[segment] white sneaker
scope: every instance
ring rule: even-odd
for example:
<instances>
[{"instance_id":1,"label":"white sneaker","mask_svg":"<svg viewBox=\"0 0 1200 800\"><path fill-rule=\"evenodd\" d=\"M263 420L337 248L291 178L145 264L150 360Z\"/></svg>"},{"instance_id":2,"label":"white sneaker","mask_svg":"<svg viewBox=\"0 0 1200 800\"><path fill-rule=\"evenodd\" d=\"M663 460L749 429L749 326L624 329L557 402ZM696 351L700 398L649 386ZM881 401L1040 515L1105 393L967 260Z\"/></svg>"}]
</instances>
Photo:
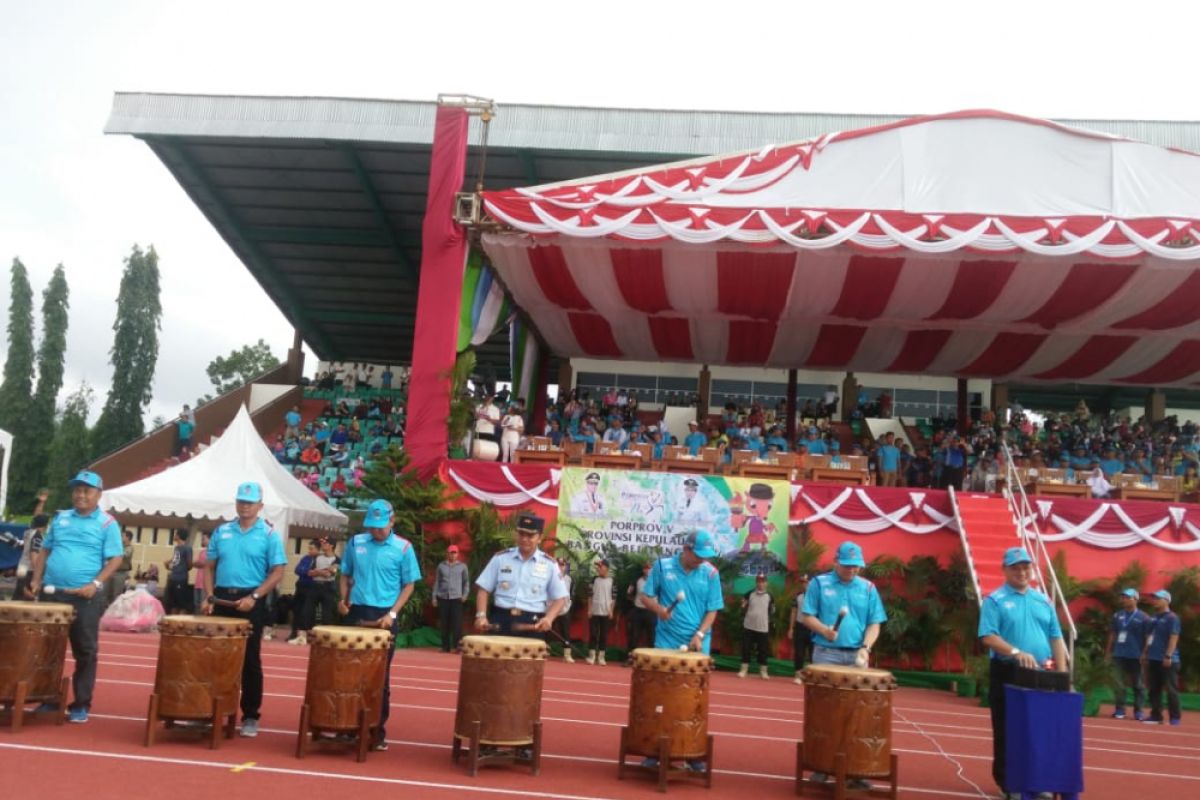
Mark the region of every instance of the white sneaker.
<instances>
[{"instance_id":1,"label":"white sneaker","mask_svg":"<svg viewBox=\"0 0 1200 800\"><path fill-rule=\"evenodd\" d=\"M564 663L574 663L574 659L571 652L569 648L564 650L563 659Z\"/></svg>"},{"instance_id":2,"label":"white sneaker","mask_svg":"<svg viewBox=\"0 0 1200 800\"><path fill-rule=\"evenodd\" d=\"M258 720L248 718L243 720L240 731L240 736L247 738L255 738L258 734Z\"/></svg>"},{"instance_id":3,"label":"white sneaker","mask_svg":"<svg viewBox=\"0 0 1200 800\"><path fill-rule=\"evenodd\" d=\"M769 680L768 667L762 666L759 671L760 677L764 680Z\"/></svg>"},{"instance_id":4,"label":"white sneaker","mask_svg":"<svg viewBox=\"0 0 1200 800\"><path fill-rule=\"evenodd\" d=\"M737 675L738 678L745 678L748 673L748 664L742 664Z\"/></svg>"},{"instance_id":5,"label":"white sneaker","mask_svg":"<svg viewBox=\"0 0 1200 800\"><path fill-rule=\"evenodd\" d=\"M603 651L599 651L597 657L597 664L602 666L606 665L605 653Z\"/></svg>"},{"instance_id":6,"label":"white sneaker","mask_svg":"<svg viewBox=\"0 0 1200 800\"><path fill-rule=\"evenodd\" d=\"M588 664L596 664L596 650L588 650L588 656L586 660Z\"/></svg>"}]
</instances>

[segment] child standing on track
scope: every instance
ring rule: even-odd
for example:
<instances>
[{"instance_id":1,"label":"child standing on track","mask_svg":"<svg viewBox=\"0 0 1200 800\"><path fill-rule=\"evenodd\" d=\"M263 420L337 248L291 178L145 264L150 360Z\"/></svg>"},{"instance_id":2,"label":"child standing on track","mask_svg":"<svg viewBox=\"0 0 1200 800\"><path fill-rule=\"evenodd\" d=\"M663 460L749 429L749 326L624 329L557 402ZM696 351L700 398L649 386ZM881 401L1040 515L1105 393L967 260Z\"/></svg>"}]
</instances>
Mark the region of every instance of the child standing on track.
<instances>
[{"instance_id":1,"label":"child standing on track","mask_svg":"<svg viewBox=\"0 0 1200 800\"><path fill-rule=\"evenodd\" d=\"M609 563L602 559L597 562L597 576L593 579L589 604L589 647L588 664L606 665L605 655L608 628L613 618L615 607L615 599L613 581L608 573Z\"/></svg>"},{"instance_id":2,"label":"child standing on track","mask_svg":"<svg viewBox=\"0 0 1200 800\"><path fill-rule=\"evenodd\" d=\"M752 654L756 649L760 675L763 680L768 679L769 629L770 619L774 612L773 598L767 590L767 583L765 574L758 574L755 589L747 593L742 599L742 607L745 611L743 626L742 661L738 676L743 679L747 674Z\"/></svg>"}]
</instances>

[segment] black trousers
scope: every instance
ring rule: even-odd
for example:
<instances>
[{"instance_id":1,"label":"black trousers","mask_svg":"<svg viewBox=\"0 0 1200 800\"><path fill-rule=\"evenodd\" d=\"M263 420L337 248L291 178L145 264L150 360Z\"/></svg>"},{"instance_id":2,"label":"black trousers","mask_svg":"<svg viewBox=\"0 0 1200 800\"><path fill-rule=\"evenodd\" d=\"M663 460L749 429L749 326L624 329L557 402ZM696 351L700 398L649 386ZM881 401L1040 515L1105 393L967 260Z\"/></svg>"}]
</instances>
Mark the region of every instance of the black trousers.
<instances>
[{"instance_id":1,"label":"black trousers","mask_svg":"<svg viewBox=\"0 0 1200 800\"><path fill-rule=\"evenodd\" d=\"M570 651L571 633L570 635L571 617L569 608L555 618L552 628L556 631L564 643L564 654Z\"/></svg>"},{"instance_id":2,"label":"black trousers","mask_svg":"<svg viewBox=\"0 0 1200 800\"><path fill-rule=\"evenodd\" d=\"M312 592L312 583L303 584L298 582L295 587L294 597L292 607L292 624L289 638L295 638L299 630L308 630L312 627L311 622L307 616L310 596Z\"/></svg>"},{"instance_id":3,"label":"black trousers","mask_svg":"<svg viewBox=\"0 0 1200 800\"><path fill-rule=\"evenodd\" d=\"M457 648L462 635L463 613L463 598L454 599L438 598L438 606L439 628L441 635L441 648L443 652L449 652Z\"/></svg>"},{"instance_id":4,"label":"black trousers","mask_svg":"<svg viewBox=\"0 0 1200 800\"><path fill-rule=\"evenodd\" d=\"M68 710L90 709L97 672L99 622L107 605L104 590L98 590L90 599L67 594L41 595L43 601L71 604L74 608L76 615L70 626L68 636L75 665L72 680L73 699Z\"/></svg>"},{"instance_id":5,"label":"black trousers","mask_svg":"<svg viewBox=\"0 0 1200 800\"><path fill-rule=\"evenodd\" d=\"M635 607L629 610L627 618L627 639L629 653L640 647L654 647L655 624L658 618L648 609Z\"/></svg>"},{"instance_id":6,"label":"black trousers","mask_svg":"<svg viewBox=\"0 0 1200 800\"><path fill-rule=\"evenodd\" d=\"M191 587L186 581L179 582L168 580L166 594L168 613L193 614L193 604L194 597Z\"/></svg>"},{"instance_id":7,"label":"black trousers","mask_svg":"<svg viewBox=\"0 0 1200 800\"><path fill-rule=\"evenodd\" d=\"M372 622L378 620L390 611L391 607L375 607L363 605L351 605L343 623L351 627L361 622ZM382 740L386 738L386 724L390 716L390 672L395 650L394 642L388 653L381 713L378 729L375 734L376 740ZM394 638L397 634L399 627L399 619L392 622L390 629Z\"/></svg>"},{"instance_id":8,"label":"black trousers","mask_svg":"<svg viewBox=\"0 0 1200 800\"><path fill-rule=\"evenodd\" d=\"M944 489L953 486L956 491L962 491L963 475L963 467L943 467L941 478L941 488Z\"/></svg>"},{"instance_id":9,"label":"black trousers","mask_svg":"<svg viewBox=\"0 0 1200 800\"><path fill-rule=\"evenodd\" d=\"M757 661L760 666L767 666L770 648L768 633L749 630L744 628L742 639L742 655L741 660L744 665L750 663L753 652L757 649Z\"/></svg>"},{"instance_id":10,"label":"black trousers","mask_svg":"<svg viewBox=\"0 0 1200 800\"><path fill-rule=\"evenodd\" d=\"M308 588L303 607L302 620L302 630L308 631L316 624L316 611L319 607L321 614L321 624L326 625L334 625L338 624L337 595L333 581L314 581Z\"/></svg>"},{"instance_id":11,"label":"black trousers","mask_svg":"<svg viewBox=\"0 0 1200 800\"><path fill-rule=\"evenodd\" d=\"M1015 662L1006 662L991 658L989 674L989 702L991 717L993 740L993 758L992 773L994 781L1002 791L1008 791L1005 785L1006 769L1006 703L1005 686L1011 683L1015 674Z\"/></svg>"},{"instance_id":12,"label":"black trousers","mask_svg":"<svg viewBox=\"0 0 1200 800\"><path fill-rule=\"evenodd\" d=\"M1161 660L1149 660L1147 666L1150 700L1150 719L1157 721L1163 721L1162 708L1162 696L1165 688L1167 696L1168 711L1170 720L1181 719L1181 709L1178 686L1180 664L1173 664L1169 667L1165 666Z\"/></svg>"},{"instance_id":13,"label":"black trousers","mask_svg":"<svg viewBox=\"0 0 1200 800\"><path fill-rule=\"evenodd\" d=\"M504 636L512 636L542 640L546 641L546 634L532 630L516 629L516 625L531 625L540 620L543 614L507 608L493 607L489 615L489 622L494 628L494 632Z\"/></svg>"},{"instance_id":14,"label":"black trousers","mask_svg":"<svg viewBox=\"0 0 1200 800\"><path fill-rule=\"evenodd\" d=\"M1131 689L1134 695L1133 706L1135 713L1139 712L1143 709L1145 702L1145 690L1142 679L1142 666L1139 658L1114 658L1118 670L1121 683L1115 690L1115 710L1124 711L1127 689Z\"/></svg>"},{"instance_id":15,"label":"black trousers","mask_svg":"<svg viewBox=\"0 0 1200 800\"><path fill-rule=\"evenodd\" d=\"M602 653L606 650L607 644L607 638L610 619L608 616L603 616L593 615L589 617L589 632L588 649L598 651Z\"/></svg>"},{"instance_id":16,"label":"black trousers","mask_svg":"<svg viewBox=\"0 0 1200 800\"><path fill-rule=\"evenodd\" d=\"M261 597L250 612L241 612L232 607L217 604L213 606L213 615L250 620L252 628L251 634L247 642L242 674L242 689L240 705L243 719L259 719L263 692L263 677L261 659L261 645L263 629L268 616L266 600ZM238 600L251 594L255 589L239 589L216 587L213 594L220 600Z\"/></svg>"},{"instance_id":17,"label":"black trousers","mask_svg":"<svg viewBox=\"0 0 1200 800\"><path fill-rule=\"evenodd\" d=\"M808 663L812 662L812 632L802 624L797 623L793 625L793 656L794 670L800 670Z\"/></svg>"}]
</instances>

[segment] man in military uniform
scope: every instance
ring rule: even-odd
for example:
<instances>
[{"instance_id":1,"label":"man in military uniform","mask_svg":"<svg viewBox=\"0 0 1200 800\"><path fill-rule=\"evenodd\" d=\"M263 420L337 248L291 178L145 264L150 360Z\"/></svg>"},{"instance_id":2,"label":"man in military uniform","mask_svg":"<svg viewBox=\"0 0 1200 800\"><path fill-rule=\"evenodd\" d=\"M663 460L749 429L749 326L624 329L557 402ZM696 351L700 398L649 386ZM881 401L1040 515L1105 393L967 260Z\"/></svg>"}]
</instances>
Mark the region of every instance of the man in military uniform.
<instances>
[{"instance_id":1,"label":"man in military uniform","mask_svg":"<svg viewBox=\"0 0 1200 800\"><path fill-rule=\"evenodd\" d=\"M121 565L122 550L120 525L109 515L99 509L103 485L100 476L93 472L81 471L68 483L72 490L72 509L59 512L54 518L34 560L33 575L27 590L29 597L67 603L75 608L75 617L69 628L69 639L75 666L72 678L73 701L68 710L68 720L73 723L87 723L96 676L98 649L99 621L106 607L105 583ZM38 711L62 710L45 706Z\"/></svg>"},{"instance_id":2,"label":"man in military uniform","mask_svg":"<svg viewBox=\"0 0 1200 800\"><path fill-rule=\"evenodd\" d=\"M340 583L342 601L339 607L346 625L371 625L392 631L393 637L398 631L398 615L413 593L416 581L422 576L412 543L400 536L392 535L393 508L388 501L380 499L369 504L362 526L368 530L352 537L347 545L342 563ZM389 648L380 721L371 745L373 750L387 750L386 725L390 710L390 671L395 648Z\"/></svg>"},{"instance_id":3,"label":"man in military uniform","mask_svg":"<svg viewBox=\"0 0 1200 800\"><path fill-rule=\"evenodd\" d=\"M244 737L257 737L263 689L261 654L262 633L268 614L265 599L282 579L286 563L282 536L259 516L263 506L262 488L258 483L248 482L238 486L235 502L237 519L217 527L211 536L207 552L207 586L212 586L216 602L206 599L200 613L246 619L251 622L252 632L247 642L242 674L241 709L243 716L240 734Z\"/></svg>"},{"instance_id":4,"label":"man in military uniform","mask_svg":"<svg viewBox=\"0 0 1200 800\"><path fill-rule=\"evenodd\" d=\"M475 627L480 632L494 630L503 635L525 636L542 639L566 603L567 591L555 560L539 550L545 523L543 519L531 514L523 514L517 517L516 546L494 555L476 581L477 588ZM494 604L490 616L488 610L489 597L494 594Z\"/></svg>"}]
</instances>

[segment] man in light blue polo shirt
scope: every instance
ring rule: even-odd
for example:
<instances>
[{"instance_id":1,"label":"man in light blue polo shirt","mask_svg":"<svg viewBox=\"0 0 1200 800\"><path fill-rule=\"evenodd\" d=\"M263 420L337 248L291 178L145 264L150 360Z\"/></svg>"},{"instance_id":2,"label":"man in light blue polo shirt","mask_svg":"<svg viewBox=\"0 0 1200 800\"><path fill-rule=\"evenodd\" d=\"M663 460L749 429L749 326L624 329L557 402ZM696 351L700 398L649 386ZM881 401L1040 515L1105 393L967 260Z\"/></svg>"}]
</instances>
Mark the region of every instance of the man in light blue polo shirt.
<instances>
[{"instance_id":1,"label":"man in light blue polo shirt","mask_svg":"<svg viewBox=\"0 0 1200 800\"><path fill-rule=\"evenodd\" d=\"M879 447L878 454L879 485L885 487L893 487L897 485L897 480L900 464L900 451L895 445L895 438L892 432L885 434L883 442Z\"/></svg>"},{"instance_id":2,"label":"man in light blue polo shirt","mask_svg":"<svg viewBox=\"0 0 1200 800\"><path fill-rule=\"evenodd\" d=\"M712 639L711 632L718 612L725 607L718 569L705 560L717 556L713 535L705 530L697 530L687 535L680 553L655 560L645 583L642 596L644 606L660 619L655 628L655 647L669 649L685 647L691 651L709 653Z\"/></svg>"},{"instance_id":3,"label":"man in light blue polo shirt","mask_svg":"<svg viewBox=\"0 0 1200 800\"><path fill-rule=\"evenodd\" d=\"M688 421L689 432L682 444L688 448L689 455L694 456L698 456L702 448L708 445L708 439L699 429L699 423L696 421Z\"/></svg>"},{"instance_id":4,"label":"man in light blue polo shirt","mask_svg":"<svg viewBox=\"0 0 1200 800\"><path fill-rule=\"evenodd\" d=\"M802 622L813 634L813 664L847 665L865 667L869 660L870 651L879 637L882 623L887 619L878 591L872 583L859 575L865 564L862 548L853 542L843 542L836 551L834 570L813 578L805 594L802 609ZM858 778L847 781L850 789L869 790L871 784ZM828 781L828 774L814 771L811 781L822 783Z\"/></svg>"},{"instance_id":5,"label":"man in light blue polo shirt","mask_svg":"<svg viewBox=\"0 0 1200 800\"><path fill-rule=\"evenodd\" d=\"M106 606L104 584L120 567L124 553L120 525L98 507L104 485L100 476L91 471L81 471L68 483L72 490L72 509L59 512L52 521L33 563L33 577L27 592L29 597L71 604L75 610L75 617L70 626L69 639L75 664L72 680L73 701L68 708L68 720L73 723L87 723L96 676L99 622ZM55 706L43 705L38 711L62 711Z\"/></svg>"},{"instance_id":6,"label":"man in light blue polo shirt","mask_svg":"<svg viewBox=\"0 0 1200 800\"><path fill-rule=\"evenodd\" d=\"M477 586L475 628L481 632L492 630L507 635L543 639L567 602L567 591L556 561L539 549L545 521L534 514L522 514L517 517L515 536L517 546L494 554L476 581ZM494 594L494 606L489 616L488 603Z\"/></svg>"},{"instance_id":7,"label":"man in light blue polo shirt","mask_svg":"<svg viewBox=\"0 0 1200 800\"><path fill-rule=\"evenodd\" d=\"M371 624L375 627L390 630L394 638L398 631L398 615L411 596L421 573L411 541L392 533L394 509L387 500L377 499L369 505L363 520L365 531L352 537L347 545L341 567L340 587L342 600L339 607L346 625ZM395 650L394 645L389 649L379 725L373 732L372 750L387 750L386 725L390 712L390 670Z\"/></svg>"},{"instance_id":8,"label":"man in light blue polo shirt","mask_svg":"<svg viewBox=\"0 0 1200 800\"><path fill-rule=\"evenodd\" d=\"M257 736L263 688L261 657L261 639L268 612L264 599L282 580L286 563L283 546L283 537L259 516L263 506L262 488L258 483L248 482L238 485L235 504L237 519L217 527L210 538L207 554L208 586L213 587L213 595L202 606L202 613L246 619L252 623L252 633L247 643L243 665L241 707L243 717L240 735L245 737Z\"/></svg>"},{"instance_id":9,"label":"man in light blue polo shirt","mask_svg":"<svg viewBox=\"0 0 1200 800\"><path fill-rule=\"evenodd\" d=\"M1067 656L1060 625L1054 608L1045 594L1030 586L1033 573L1032 560L1024 547L1011 547L1005 553L1002 561L1006 583L985 598L982 607L978 633L981 644L991 649L989 697L993 737L993 778L1006 797L1020 798L1019 793L1010 793L1006 787L1006 685L1013 683L1018 666L1030 669L1038 669L1052 658L1056 671L1067 670Z\"/></svg>"}]
</instances>

